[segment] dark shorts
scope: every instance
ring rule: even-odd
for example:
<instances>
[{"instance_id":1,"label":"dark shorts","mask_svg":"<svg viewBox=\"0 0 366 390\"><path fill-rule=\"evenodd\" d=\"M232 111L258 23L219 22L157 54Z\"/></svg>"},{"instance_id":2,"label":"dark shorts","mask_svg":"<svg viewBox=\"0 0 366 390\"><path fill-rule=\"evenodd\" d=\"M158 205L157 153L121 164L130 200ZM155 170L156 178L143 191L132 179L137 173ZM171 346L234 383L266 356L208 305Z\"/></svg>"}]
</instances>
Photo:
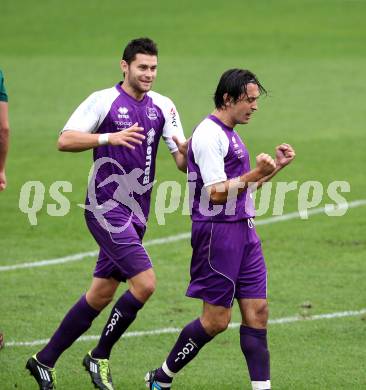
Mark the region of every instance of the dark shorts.
<instances>
[{"instance_id":1,"label":"dark shorts","mask_svg":"<svg viewBox=\"0 0 366 390\"><path fill-rule=\"evenodd\" d=\"M126 221L116 220L107 221L114 226L120 226L124 225L125 228L120 232L111 232L106 225L103 227L99 224L98 220L93 218L86 218L87 225L90 231L100 248L99 255L94 272L94 277L103 278L107 279L111 277L119 281L125 281L146 270L152 268L152 263L145 249L142 244L142 239L146 229L140 225L136 224L132 221L126 225Z\"/></svg>"},{"instance_id":2,"label":"dark shorts","mask_svg":"<svg viewBox=\"0 0 366 390\"><path fill-rule=\"evenodd\" d=\"M229 308L233 305L234 298L267 298L267 272L259 238L257 234L252 220L242 220L237 222L193 222L191 243L193 250L191 265L191 280L186 295L190 297L199 298L208 303Z\"/></svg>"}]
</instances>

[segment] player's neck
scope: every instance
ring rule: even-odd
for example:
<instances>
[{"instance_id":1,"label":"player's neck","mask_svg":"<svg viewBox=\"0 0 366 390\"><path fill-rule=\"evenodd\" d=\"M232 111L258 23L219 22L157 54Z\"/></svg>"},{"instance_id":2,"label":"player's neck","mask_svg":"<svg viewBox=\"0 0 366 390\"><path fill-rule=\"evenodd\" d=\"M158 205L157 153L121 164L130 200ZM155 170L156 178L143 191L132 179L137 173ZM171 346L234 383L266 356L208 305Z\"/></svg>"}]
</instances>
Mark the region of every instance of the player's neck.
<instances>
[{"instance_id":1,"label":"player's neck","mask_svg":"<svg viewBox=\"0 0 366 390\"><path fill-rule=\"evenodd\" d=\"M146 93L138 91L130 86L126 81L123 81L122 85L121 83L121 88L130 96L134 98L135 100L140 101L143 99Z\"/></svg>"},{"instance_id":2,"label":"player's neck","mask_svg":"<svg viewBox=\"0 0 366 390\"><path fill-rule=\"evenodd\" d=\"M236 124L232 119L230 115L224 110L220 110L216 109L212 114L213 115L216 117L224 124L228 127L230 128L234 128Z\"/></svg>"}]
</instances>

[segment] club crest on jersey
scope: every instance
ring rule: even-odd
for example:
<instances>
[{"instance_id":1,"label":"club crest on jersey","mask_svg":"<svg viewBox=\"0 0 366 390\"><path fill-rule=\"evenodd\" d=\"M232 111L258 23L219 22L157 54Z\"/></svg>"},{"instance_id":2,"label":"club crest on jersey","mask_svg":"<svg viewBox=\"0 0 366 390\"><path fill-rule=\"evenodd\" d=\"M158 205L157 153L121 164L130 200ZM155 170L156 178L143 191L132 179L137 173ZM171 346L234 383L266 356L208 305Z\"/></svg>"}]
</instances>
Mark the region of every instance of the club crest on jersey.
<instances>
[{"instance_id":1,"label":"club crest on jersey","mask_svg":"<svg viewBox=\"0 0 366 390\"><path fill-rule=\"evenodd\" d=\"M146 107L146 113L147 117L151 120L156 120L158 117L158 113L156 109L157 108L151 107Z\"/></svg>"},{"instance_id":2,"label":"club crest on jersey","mask_svg":"<svg viewBox=\"0 0 366 390\"><path fill-rule=\"evenodd\" d=\"M128 110L126 107L119 107L118 110L118 118L121 119L129 119Z\"/></svg>"}]
</instances>

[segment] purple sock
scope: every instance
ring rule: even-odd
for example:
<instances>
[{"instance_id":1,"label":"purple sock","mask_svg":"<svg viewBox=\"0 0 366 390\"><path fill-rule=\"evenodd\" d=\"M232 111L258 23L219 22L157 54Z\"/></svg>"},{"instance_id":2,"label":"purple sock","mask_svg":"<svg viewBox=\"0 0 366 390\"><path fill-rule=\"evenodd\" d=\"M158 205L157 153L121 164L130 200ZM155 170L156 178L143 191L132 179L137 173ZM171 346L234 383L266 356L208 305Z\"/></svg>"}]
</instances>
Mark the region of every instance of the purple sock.
<instances>
[{"instance_id":1,"label":"purple sock","mask_svg":"<svg viewBox=\"0 0 366 390\"><path fill-rule=\"evenodd\" d=\"M100 313L88 304L84 294L75 305L70 310L66 315L58 328L46 346L41 351L37 353L37 359L43 364L49 367L54 367L57 360L62 353L73 344L73 342L85 332L91 325L95 317Z\"/></svg>"},{"instance_id":2,"label":"purple sock","mask_svg":"<svg viewBox=\"0 0 366 390\"><path fill-rule=\"evenodd\" d=\"M171 383L174 375L178 372L194 358L205 344L212 340L213 337L207 334L203 327L199 318L186 325L181 332L175 345L162 366L158 370L156 373L156 380L163 383Z\"/></svg>"},{"instance_id":3,"label":"purple sock","mask_svg":"<svg viewBox=\"0 0 366 390\"><path fill-rule=\"evenodd\" d=\"M143 307L143 303L136 299L128 289L118 300L112 310L106 325L104 328L98 344L92 352L92 357L100 359L109 359L112 348L126 330L135 319L138 311Z\"/></svg>"},{"instance_id":4,"label":"purple sock","mask_svg":"<svg viewBox=\"0 0 366 390\"><path fill-rule=\"evenodd\" d=\"M267 344L267 329L257 329L241 325L240 329L240 340L241 348L246 360L251 380L252 381L261 381L265 382L270 380L270 359Z\"/></svg>"}]
</instances>

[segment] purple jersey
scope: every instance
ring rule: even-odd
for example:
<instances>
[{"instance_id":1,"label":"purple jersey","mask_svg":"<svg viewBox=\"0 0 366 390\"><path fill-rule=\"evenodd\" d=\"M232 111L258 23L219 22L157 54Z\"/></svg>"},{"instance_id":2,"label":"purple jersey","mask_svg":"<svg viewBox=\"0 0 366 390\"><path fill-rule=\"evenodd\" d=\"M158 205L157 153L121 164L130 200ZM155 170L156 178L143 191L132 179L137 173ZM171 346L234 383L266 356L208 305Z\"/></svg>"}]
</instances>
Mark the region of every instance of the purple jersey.
<instances>
[{"instance_id":1,"label":"purple jersey","mask_svg":"<svg viewBox=\"0 0 366 390\"><path fill-rule=\"evenodd\" d=\"M63 131L73 130L91 133L110 133L117 132L130 127L135 123L144 128L145 139L141 145L134 144L134 150L121 146L104 145L94 148L94 175L90 181L86 204L94 206L88 209L94 212L87 211L87 217L95 216L95 208L109 220L123 217L132 218L135 223L140 223L147 220L150 207L150 199L155 173L155 164L159 141L162 136L172 154L178 149L172 138L175 134L181 141L185 140L178 112L170 99L152 91L148 92L140 102L128 95L118 83L115 87L93 93L78 107L64 127Z\"/></svg>"},{"instance_id":2,"label":"purple jersey","mask_svg":"<svg viewBox=\"0 0 366 390\"><path fill-rule=\"evenodd\" d=\"M225 205L213 205L209 198L208 192L205 187L231 179L236 178L250 171L250 163L248 151L241 139L234 129L228 127L213 115L209 115L196 128L189 143L188 158L188 170L190 185L190 199L192 207L192 221L212 221L216 222L235 221L254 217L254 207L250 194L247 195L247 189L233 199L228 201Z\"/></svg>"}]
</instances>

